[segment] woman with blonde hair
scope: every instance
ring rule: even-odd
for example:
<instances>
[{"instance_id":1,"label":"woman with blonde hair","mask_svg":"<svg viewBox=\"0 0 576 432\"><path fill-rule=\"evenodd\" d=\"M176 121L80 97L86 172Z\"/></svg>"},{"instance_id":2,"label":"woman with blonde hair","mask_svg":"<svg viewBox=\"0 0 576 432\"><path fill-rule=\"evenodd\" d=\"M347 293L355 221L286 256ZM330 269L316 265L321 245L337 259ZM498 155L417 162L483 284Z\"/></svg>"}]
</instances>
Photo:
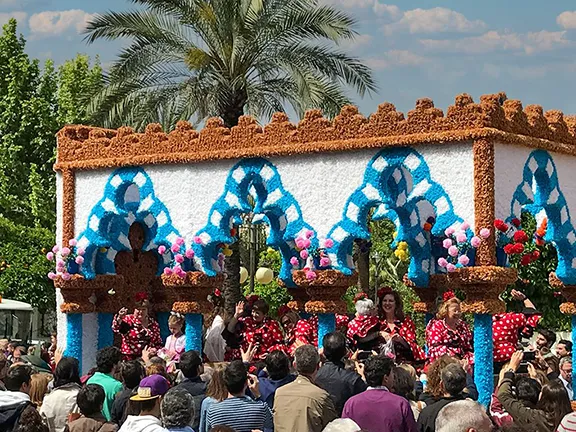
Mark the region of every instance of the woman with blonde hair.
<instances>
[{"instance_id":1,"label":"woman with blonde hair","mask_svg":"<svg viewBox=\"0 0 576 432\"><path fill-rule=\"evenodd\" d=\"M29 394L31 402L38 408L41 408L45 395L47 394L49 381L47 375L40 373L36 373L31 376L30 390Z\"/></svg>"},{"instance_id":2,"label":"woman with blonde hair","mask_svg":"<svg viewBox=\"0 0 576 432\"><path fill-rule=\"evenodd\" d=\"M467 361L470 366L474 361L474 355L472 349L472 336L469 328L466 322L462 318L460 299L456 298L453 292L450 291L443 294L443 302L440 306L436 319L430 321L426 329L426 341L428 349L428 362L432 362L441 356L446 354Z\"/></svg>"},{"instance_id":3,"label":"woman with blonde hair","mask_svg":"<svg viewBox=\"0 0 576 432\"><path fill-rule=\"evenodd\" d=\"M199 432L208 432L206 417L209 408L212 404L221 402L228 397L228 391L225 385L224 378L225 364L215 364L212 376L206 390L206 398L202 401L201 410Z\"/></svg>"}]
</instances>

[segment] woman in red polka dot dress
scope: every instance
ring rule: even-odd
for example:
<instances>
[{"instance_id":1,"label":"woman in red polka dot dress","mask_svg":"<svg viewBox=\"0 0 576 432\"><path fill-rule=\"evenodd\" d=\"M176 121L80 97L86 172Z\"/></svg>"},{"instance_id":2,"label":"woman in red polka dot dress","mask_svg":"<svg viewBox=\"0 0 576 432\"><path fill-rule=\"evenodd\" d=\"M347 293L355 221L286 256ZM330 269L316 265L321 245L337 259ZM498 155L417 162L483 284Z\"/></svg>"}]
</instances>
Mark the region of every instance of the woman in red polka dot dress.
<instances>
[{"instance_id":1,"label":"woman in red polka dot dress","mask_svg":"<svg viewBox=\"0 0 576 432\"><path fill-rule=\"evenodd\" d=\"M373 351L379 352L382 340L380 333L380 323L378 318L376 309L372 300L368 298L365 293L360 293L356 295L354 300L357 313L355 318L351 320L348 324L347 336L354 350Z\"/></svg>"},{"instance_id":2,"label":"woman in red polka dot dress","mask_svg":"<svg viewBox=\"0 0 576 432\"><path fill-rule=\"evenodd\" d=\"M309 320L300 318L296 312L284 304L278 311L278 316L285 334L285 345L290 355L293 355L295 350L298 346L307 344L317 346L318 342L317 335L318 326L317 325L317 319L311 319Z\"/></svg>"},{"instance_id":3,"label":"woman in red polka dot dress","mask_svg":"<svg viewBox=\"0 0 576 432\"><path fill-rule=\"evenodd\" d=\"M397 363L416 363L425 361L425 355L423 350L418 344L416 338L416 327L411 318L405 315L403 311L403 303L401 298L397 292L388 287L382 287L378 292L378 310L379 314L381 335L386 341L393 340Z\"/></svg>"},{"instance_id":4,"label":"woman in red polka dot dress","mask_svg":"<svg viewBox=\"0 0 576 432\"><path fill-rule=\"evenodd\" d=\"M251 316L246 317L242 317L244 310L244 302L239 302L236 308L235 315L228 325L228 329L235 329L238 322L242 323L242 338L241 347L246 353L251 345L256 348L253 360L255 361L264 360L267 354L275 349L285 350L284 339L279 323L267 316L269 309L268 305L263 299L258 299L253 303Z\"/></svg>"},{"instance_id":5,"label":"woman in red polka dot dress","mask_svg":"<svg viewBox=\"0 0 576 432\"><path fill-rule=\"evenodd\" d=\"M154 354L156 350L163 348L159 326L156 320L149 316L149 301L146 293L142 292L136 294L135 299L138 306L135 309L133 314L127 314L127 309L123 307L113 319L112 328L113 331L122 335L121 352L125 361L134 360L140 358L145 347L149 347Z\"/></svg>"},{"instance_id":6,"label":"woman in red polka dot dress","mask_svg":"<svg viewBox=\"0 0 576 432\"><path fill-rule=\"evenodd\" d=\"M428 362L430 363L445 354L467 361L469 365L473 365L474 359L474 355L472 351L472 336L469 327L462 319L460 300L455 297L453 292L448 292L444 294L443 302L440 307L436 319L430 321L426 329L426 340L428 348Z\"/></svg>"},{"instance_id":7,"label":"woman in red polka dot dress","mask_svg":"<svg viewBox=\"0 0 576 432\"><path fill-rule=\"evenodd\" d=\"M518 345L521 338L529 339L532 335L542 315L536 309L533 303L522 293L516 290L512 290L511 294L514 299L524 303L524 310L520 313L511 312L493 315L494 362L496 371L500 369L502 365L510 360L513 353L518 350Z\"/></svg>"}]
</instances>

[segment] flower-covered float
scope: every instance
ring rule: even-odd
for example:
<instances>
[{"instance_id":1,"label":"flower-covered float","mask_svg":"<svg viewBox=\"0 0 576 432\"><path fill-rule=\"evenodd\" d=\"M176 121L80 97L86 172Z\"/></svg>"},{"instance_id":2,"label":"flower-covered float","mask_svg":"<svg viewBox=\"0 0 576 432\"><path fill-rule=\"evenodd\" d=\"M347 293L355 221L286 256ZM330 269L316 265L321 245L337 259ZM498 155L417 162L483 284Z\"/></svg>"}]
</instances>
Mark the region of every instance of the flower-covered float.
<instances>
[{"instance_id":1,"label":"flower-covered float","mask_svg":"<svg viewBox=\"0 0 576 432\"><path fill-rule=\"evenodd\" d=\"M189 347L201 348L199 328L207 293L222 284L222 262L230 244L237 241L236 226L243 214L251 212L268 227L268 245L280 252L283 261L279 277L302 310L319 314L319 333L333 330L335 312L344 312L341 294L356 281L352 250L354 241L369 240L368 219L391 219L398 227L395 242L409 261L407 281L422 298L417 310L431 314L439 291L456 288L466 295L464 308L475 315L475 374L484 403L492 391L491 315L505 308L499 294L518 276L509 266L504 246L522 243L521 235L502 240L495 219L509 226L526 211L547 224L542 240L554 243L560 260L552 280L567 294L576 284L576 237L569 209L576 207L576 189L568 187L576 162L576 120L534 105L525 106L500 94L482 96L477 104L465 93L444 113L428 99L420 99L406 117L388 102L381 105L368 119L347 105L332 122L316 111L309 111L296 126L283 114L277 114L262 128L252 117L242 117L237 127L226 129L219 118L210 119L199 133L184 121L168 134L157 124L148 125L142 134L125 127L113 130L84 126L67 126L58 133L57 177L58 209L56 268L52 275L58 294L60 344L83 361L82 368L89 367L97 349L112 342L110 322L118 308L132 305L134 292L147 291L163 329L170 310L186 314ZM70 270L61 252L68 250L77 267ZM569 298L566 313L576 313L576 295ZM520 246L510 246L508 252L520 251Z\"/></svg>"}]
</instances>

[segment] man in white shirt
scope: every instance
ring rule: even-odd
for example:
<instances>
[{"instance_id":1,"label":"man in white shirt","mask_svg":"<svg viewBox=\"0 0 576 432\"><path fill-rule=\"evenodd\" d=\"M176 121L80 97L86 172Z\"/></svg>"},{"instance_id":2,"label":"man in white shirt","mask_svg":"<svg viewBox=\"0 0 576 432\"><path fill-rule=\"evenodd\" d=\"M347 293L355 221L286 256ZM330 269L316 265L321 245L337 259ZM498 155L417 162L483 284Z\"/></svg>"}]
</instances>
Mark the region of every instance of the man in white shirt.
<instances>
[{"instance_id":1,"label":"man in white shirt","mask_svg":"<svg viewBox=\"0 0 576 432\"><path fill-rule=\"evenodd\" d=\"M568 393L570 400L573 400L574 393L572 385L572 359L569 357L563 357L560 361L560 375L559 377L561 381L566 389Z\"/></svg>"}]
</instances>

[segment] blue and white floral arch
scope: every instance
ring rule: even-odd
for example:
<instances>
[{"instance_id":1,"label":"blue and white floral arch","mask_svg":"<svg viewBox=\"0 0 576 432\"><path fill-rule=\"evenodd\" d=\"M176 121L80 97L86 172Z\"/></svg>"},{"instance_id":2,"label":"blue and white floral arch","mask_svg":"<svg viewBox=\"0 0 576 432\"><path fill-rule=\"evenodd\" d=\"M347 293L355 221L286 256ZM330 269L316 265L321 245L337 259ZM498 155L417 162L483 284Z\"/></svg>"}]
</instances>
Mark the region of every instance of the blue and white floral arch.
<instances>
[{"instance_id":1,"label":"blue and white floral arch","mask_svg":"<svg viewBox=\"0 0 576 432\"><path fill-rule=\"evenodd\" d=\"M513 218L520 218L522 210L526 210L536 216L537 220L541 221L545 216L548 220L548 225L545 240L554 244L558 254L558 266L556 270L556 276L566 284L576 284L576 232L571 222L570 213L564 196L560 188L556 167L552 158L549 153L543 150L535 150L529 156L524 166L522 183L518 185L513 195L511 206L511 215L508 219L509 223Z\"/></svg>"},{"instance_id":2,"label":"blue and white floral arch","mask_svg":"<svg viewBox=\"0 0 576 432\"><path fill-rule=\"evenodd\" d=\"M300 207L294 196L284 189L278 169L270 162L262 158L240 160L229 172L223 193L212 207L209 213L207 225L196 234L202 241L203 246L197 255L201 260L203 271L210 276L214 276L219 270L217 259L220 244L228 244L236 241L229 233L234 224L238 223L241 214L253 212L258 216L258 220L271 226L267 244L279 250L282 256L282 265L279 277L290 286L292 281L290 258L297 254L293 240L308 229L316 233L311 226L304 221ZM248 199L250 195L254 201L254 209ZM315 234L313 240L317 242Z\"/></svg>"},{"instance_id":3,"label":"blue and white floral arch","mask_svg":"<svg viewBox=\"0 0 576 432\"><path fill-rule=\"evenodd\" d=\"M130 226L134 223L140 223L145 227L146 237L143 249L147 251L154 250L160 245L168 247L180 236L173 224L168 209L155 195L153 184L147 173L140 167L116 169L110 176L105 187L103 197L91 210L85 230L78 237L78 248L85 249L85 261L82 267L82 272L86 279L92 279L98 274L115 274L114 260L117 253L121 251L132 250L128 237ZM126 200L128 188L137 188L138 193L130 193L130 200ZM168 263L159 262L159 271ZM171 258L166 254L164 260Z\"/></svg>"},{"instance_id":4,"label":"blue and white floral arch","mask_svg":"<svg viewBox=\"0 0 576 432\"><path fill-rule=\"evenodd\" d=\"M380 151L369 163L366 169L362 185L354 191L347 201L342 218L329 232L328 237L334 241L334 245L328 252L334 267L347 275L353 272L352 248L354 239L368 239L370 235L368 228L368 216L371 209L376 208L372 219L390 219L396 224L397 230L396 242L404 241L409 244L411 258L407 276L418 286L427 286L430 272L433 267L429 236L423 229L423 225L431 215L436 219L431 234L441 236L446 228L461 223L462 219L455 214L451 200L441 185L432 180L429 169L424 158L412 148L391 148Z\"/></svg>"}]
</instances>

